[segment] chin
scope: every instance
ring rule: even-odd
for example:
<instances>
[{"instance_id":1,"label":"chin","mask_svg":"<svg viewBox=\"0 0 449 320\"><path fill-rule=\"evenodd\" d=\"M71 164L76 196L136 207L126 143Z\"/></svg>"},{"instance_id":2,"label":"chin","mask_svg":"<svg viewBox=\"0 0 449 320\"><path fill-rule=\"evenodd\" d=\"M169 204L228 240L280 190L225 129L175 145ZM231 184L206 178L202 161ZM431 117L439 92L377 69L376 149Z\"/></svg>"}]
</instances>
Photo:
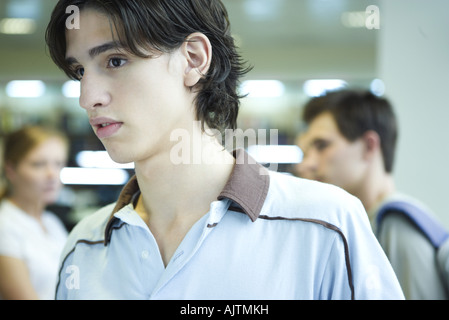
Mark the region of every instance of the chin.
<instances>
[{"instance_id":1,"label":"chin","mask_svg":"<svg viewBox=\"0 0 449 320\"><path fill-rule=\"evenodd\" d=\"M44 204L46 205L50 205L55 203L56 202L58 198L57 197L53 197L53 196L51 197L45 197L43 200Z\"/></svg>"},{"instance_id":2,"label":"chin","mask_svg":"<svg viewBox=\"0 0 449 320\"><path fill-rule=\"evenodd\" d=\"M41 198L43 202L47 205L55 203L58 199L61 189L62 188L53 188L50 190L48 190L43 193Z\"/></svg>"},{"instance_id":3,"label":"chin","mask_svg":"<svg viewBox=\"0 0 449 320\"><path fill-rule=\"evenodd\" d=\"M109 156L113 161L119 164L125 164L133 162L133 157L132 159L133 152L130 152L130 149L125 146L130 144L130 141L127 142L127 144L120 143L109 141L102 141L103 145Z\"/></svg>"},{"instance_id":4,"label":"chin","mask_svg":"<svg viewBox=\"0 0 449 320\"><path fill-rule=\"evenodd\" d=\"M115 153L108 151L108 153L111 159L115 162L119 164L126 164L134 162L134 159L127 154L127 152Z\"/></svg>"}]
</instances>

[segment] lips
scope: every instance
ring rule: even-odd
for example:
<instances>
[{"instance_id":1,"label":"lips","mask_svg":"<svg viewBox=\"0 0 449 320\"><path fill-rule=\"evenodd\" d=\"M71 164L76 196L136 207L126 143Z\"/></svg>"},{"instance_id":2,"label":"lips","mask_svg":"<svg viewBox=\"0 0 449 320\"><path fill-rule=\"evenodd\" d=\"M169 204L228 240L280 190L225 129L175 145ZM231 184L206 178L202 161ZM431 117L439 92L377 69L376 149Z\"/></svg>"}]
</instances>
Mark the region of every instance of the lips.
<instances>
[{"instance_id":1,"label":"lips","mask_svg":"<svg viewBox=\"0 0 449 320\"><path fill-rule=\"evenodd\" d=\"M117 133L123 124L122 122L119 122L109 118L105 118L103 117L101 118L95 118L90 120L90 123L99 139L105 139L110 137Z\"/></svg>"}]
</instances>

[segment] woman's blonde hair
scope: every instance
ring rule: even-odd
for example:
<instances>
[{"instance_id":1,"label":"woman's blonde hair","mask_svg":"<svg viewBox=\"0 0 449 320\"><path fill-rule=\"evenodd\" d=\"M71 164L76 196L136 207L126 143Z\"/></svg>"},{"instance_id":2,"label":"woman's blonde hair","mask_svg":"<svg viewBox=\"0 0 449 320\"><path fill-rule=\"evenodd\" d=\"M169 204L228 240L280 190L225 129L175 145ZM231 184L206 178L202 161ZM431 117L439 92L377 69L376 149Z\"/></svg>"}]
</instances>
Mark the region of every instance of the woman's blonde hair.
<instances>
[{"instance_id":1,"label":"woman's blonde hair","mask_svg":"<svg viewBox=\"0 0 449 320\"><path fill-rule=\"evenodd\" d=\"M28 153L42 143L52 138L58 138L65 144L68 150L69 142L66 136L61 132L52 128L40 126L27 126L6 135L3 142L2 169L4 183L4 187L0 189L0 200L9 195L10 191L4 172L6 164L7 165L17 166L26 157Z\"/></svg>"}]
</instances>

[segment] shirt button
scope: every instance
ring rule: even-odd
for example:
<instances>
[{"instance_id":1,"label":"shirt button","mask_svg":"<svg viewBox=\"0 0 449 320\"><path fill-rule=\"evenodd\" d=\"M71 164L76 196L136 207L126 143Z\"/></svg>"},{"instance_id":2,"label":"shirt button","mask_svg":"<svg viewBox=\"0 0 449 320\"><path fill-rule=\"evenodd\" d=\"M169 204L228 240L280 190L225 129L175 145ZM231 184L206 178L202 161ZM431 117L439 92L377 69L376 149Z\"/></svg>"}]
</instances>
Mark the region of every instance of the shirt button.
<instances>
[{"instance_id":1,"label":"shirt button","mask_svg":"<svg viewBox=\"0 0 449 320\"><path fill-rule=\"evenodd\" d=\"M149 252L147 250L143 250L141 253L142 260L143 259L147 259L149 256Z\"/></svg>"}]
</instances>

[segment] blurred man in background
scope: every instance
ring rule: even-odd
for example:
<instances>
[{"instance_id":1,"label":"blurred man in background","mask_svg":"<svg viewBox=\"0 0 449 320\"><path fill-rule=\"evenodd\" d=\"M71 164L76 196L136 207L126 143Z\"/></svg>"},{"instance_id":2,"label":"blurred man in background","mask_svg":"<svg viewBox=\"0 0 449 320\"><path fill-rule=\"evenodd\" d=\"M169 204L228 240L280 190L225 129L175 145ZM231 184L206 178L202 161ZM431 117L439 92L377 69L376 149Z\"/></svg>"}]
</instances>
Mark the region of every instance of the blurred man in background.
<instances>
[{"instance_id":1,"label":"blurred man in background","mask_svg":"<svg viewBox=\"0 0 449 320\"><path fill-rule=\"evenodd\" d=\"M309 128L298 137L297 142L304 153L304 160L296 167L299 176L337 185L359 198L367 211L370 222L397 275L407 299L446 299L447 296L436 261L437 249L447 237L447 233L423 205L416 200L397 192L392 174L398 130L396 118L391 105L386 99L375 96L371 92L344 90L329 93L312 99L304 107L303 120Z\"/></svg>"}]
</instances>

